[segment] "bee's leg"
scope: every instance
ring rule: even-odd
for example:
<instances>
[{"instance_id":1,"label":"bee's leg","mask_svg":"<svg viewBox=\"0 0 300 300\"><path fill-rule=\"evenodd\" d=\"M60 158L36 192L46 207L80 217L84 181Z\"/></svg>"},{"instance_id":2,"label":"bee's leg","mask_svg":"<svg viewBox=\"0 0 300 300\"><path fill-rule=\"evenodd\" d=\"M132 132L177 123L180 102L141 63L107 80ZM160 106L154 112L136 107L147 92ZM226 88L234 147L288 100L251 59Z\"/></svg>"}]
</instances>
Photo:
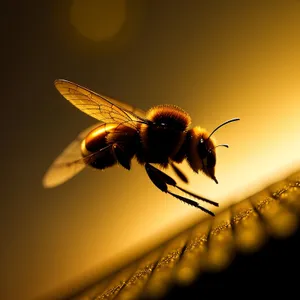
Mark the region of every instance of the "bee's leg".
<instances>
[{"instance_id":1,"label":"bee's leg","mask_svg":"<svg viewBox=\"0 0 300 300\"><path fill-rule=\"evenodd\" d=\"M131 160L128 156L126 152L117 144L113 144L112 149L116 159L125 169L130 170L131 166L130 165Z\"/></svg>"},{"instance_id":2,"label":"bee's leg","mask_svg":"<svg viewBox=\"0 0 300 300\"><path fill-rule=\"evenodd\" d=\"M172 167L176 174L183 182L188 183L189 181L186 175L172 162L170 162L171 167Z\"/></svg>"},{"instance_id":3,"label":"bee's leg","mask_svg":"<svg viewBox=\"0 0 300 300\"><path fill-rule=\"evenodd\" d=\"M218 203L215 202L202 197L195 194L187 191L177 186L177 184L175 180L163 172L146 162L145 167L146 171L149 177L154 184L162 191L169 194L178 199L186 203L198 208L207 213L213 216L214 216L214 213L207 209L199 205L199 203L197 202L169 191L167 185L170 185L179 189L194 197L203 201L205 201L218 207Z\"/></svg>"},{"instance_id":4,"label":"bee's leg","mask_svg":"<svg viewBox=\"0 0 300 300\"><path fill-rule=\"evenodd\" d=\"M203 197L196 194L180 187L179 187L174 179L165 173L153 166L148 163L146 163L145 167L150 169L154 171L153 172L157 173L159 177L162 177L163 181L167 184L172 186L194 197L205 202L207 202L215 206L219 206L218 203Z\"/></svg>"}]
</instances>

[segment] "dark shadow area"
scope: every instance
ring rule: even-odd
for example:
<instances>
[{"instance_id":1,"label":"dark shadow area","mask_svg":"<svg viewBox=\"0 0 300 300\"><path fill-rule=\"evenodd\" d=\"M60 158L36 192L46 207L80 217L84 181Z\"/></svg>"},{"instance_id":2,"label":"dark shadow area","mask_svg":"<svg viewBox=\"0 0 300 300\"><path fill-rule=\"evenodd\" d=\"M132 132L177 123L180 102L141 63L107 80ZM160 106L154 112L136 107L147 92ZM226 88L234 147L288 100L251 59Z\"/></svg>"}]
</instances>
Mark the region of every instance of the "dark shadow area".
<instances>
[{"instance_id":1,"label":"dark shadow area","mask_svg":"<svg viewBox=\"0 0 300 300\"><path fill-rule=\"evenodd\" d=\"M227 296L236 297L243 297L249 293L258 293L256 294L265 293L269 296L274 296L282 292L285 296L292 295L297 295L299 288L297 281L300 264L299 254L300 248L300 229L292 236L283 240L272 238L258 252L251 254L238 254L226 270L216 273L207 273L198 276L194 283L187 286L174 285L165 296L156 298L155 299L193 299L204 299L207 297L212 297L215 293L222 292L222 298L225 292ZM153 299L155 298L146 296L142 299Z\"/></svg>"}]
</instances>

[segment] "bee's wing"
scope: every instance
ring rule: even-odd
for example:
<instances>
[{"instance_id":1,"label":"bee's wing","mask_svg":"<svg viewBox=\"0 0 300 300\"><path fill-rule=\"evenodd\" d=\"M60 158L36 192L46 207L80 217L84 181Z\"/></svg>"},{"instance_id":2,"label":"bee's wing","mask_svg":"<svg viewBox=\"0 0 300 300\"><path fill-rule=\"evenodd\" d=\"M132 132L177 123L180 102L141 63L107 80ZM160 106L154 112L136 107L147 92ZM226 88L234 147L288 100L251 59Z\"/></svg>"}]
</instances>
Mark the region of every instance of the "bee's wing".
<instances>
[{"instance_id":1,"label":"bee's wing","mask_svg":"<svg viewBox=\"0 0 300 300\"><path fill-rule=\"evenodd\" d=\"M144 116L145 116L144 111L134 108L129 105L116 100L109 97L98 94L86 88L79 85L63 79L59 79L55 81L55 85L59 92L69 101L75 106L82 111L87 114L105 123L123 124L130 127L136 129L138 123L148 123Z\"/></svg>"},{"instance_id":2,"label":"bee's wing","mask_svg":"<svg viewBox=\"0 0 300 300\"><path fill-rule=\"evenodd\" d=\"M82 141L90 131L99 125L99 122L87 128L80 133L73 142L70 143L64 150L54 161L49 168L45 174L42 181L44 188L49 188L54 187L63 183L71 178L83 169L86 165L81 155L81 143Z\"/></svg>"}]
</instances>

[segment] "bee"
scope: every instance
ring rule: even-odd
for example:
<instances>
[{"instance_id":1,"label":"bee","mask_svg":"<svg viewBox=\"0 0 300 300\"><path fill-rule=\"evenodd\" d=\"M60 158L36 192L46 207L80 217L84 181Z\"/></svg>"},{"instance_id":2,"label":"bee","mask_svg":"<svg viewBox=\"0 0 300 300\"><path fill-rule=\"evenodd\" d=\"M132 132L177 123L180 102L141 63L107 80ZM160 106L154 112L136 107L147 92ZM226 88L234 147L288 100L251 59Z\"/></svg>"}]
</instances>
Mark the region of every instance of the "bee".
<instances>
[{"instance_id":1,"label":"bee","mask_svg":"<svg viewBox=\"0 0 300 300\"><path fill-rule=\"evenodd\" d=\"M53 83L62 96L83 112L101 122L90 127L81 132L77 137L57 158L50 166L43 178L43 186L48 189L63 183L71 178L86 166L102 170L118 164L130 171L132 159L136 159L138 163L144 167L149 178L158 189L213 216L213 212L205 208L192 198L206 202L217 207L218 203L189 191L177 185L176 181L164 171L169 165L181 181L187 184L189 182L187 177L177 165L186 160L191 169L196 173L201 172L218 183L215 175L216 155L216 148L220 146L229 148L227 144L216 145L212 135L221 127L229 123L240 120L237 118L233 118L216 127L211 133L199 126L190 128L191 118L187 112L177 106L168 104L156 106L145 112L107 96L101 95L75 83L60 78ZM191 199L171 191L170 187L177 189L191 197Z\"/></svg>"}]
</instances>

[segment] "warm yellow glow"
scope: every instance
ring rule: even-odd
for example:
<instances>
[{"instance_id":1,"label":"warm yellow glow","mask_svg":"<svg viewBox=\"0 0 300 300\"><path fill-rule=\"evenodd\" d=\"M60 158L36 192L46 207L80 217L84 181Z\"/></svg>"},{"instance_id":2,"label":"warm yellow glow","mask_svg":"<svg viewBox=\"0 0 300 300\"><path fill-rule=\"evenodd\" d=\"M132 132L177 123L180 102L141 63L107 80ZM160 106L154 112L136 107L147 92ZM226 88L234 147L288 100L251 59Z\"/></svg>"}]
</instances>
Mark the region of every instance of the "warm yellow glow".
<instances>
[{"instance_id":1,"label":"warm yellow glow","mask_svg":"<svg viewBox=\"0 0 300 300\"><path fill-rule=\"evenodd\" d=\"M177 276L177 280L182 284L190 284L195 278L196 274L193 268L192 268L188 266L184 266L184 267L178 269Z\"/></svg>"},{"instance_id":2,"label":"warm yellow glow","mask_svg":"<svg viewBox=\"0 0 300 300\"><path fill-rule=\"evenodd\" d=\"M266 235L267 235L265 227L260 220L257 213L253 209L253 207L249 199L248 199L238 204L233 206L232 212L235 216L233 220L235 224L235 230L234 241L238 249L245 252L250 252L254 251L260 247L265 240Z\"/></svg>"},{"instance_id":3,"label":"warm yellow glow","mask_svg":"<svg viewBox=\"0 0 300 300\"><path fill-rule=\"evenodd\" d=\"M73 4L71 8L70 15L70 20L72 24L80 33L86 37L95 41L107 40L113 38L121 29L126 19L126 0L116 0L112 1L98 0L73 0Z\"/></svg>"},{"instance_id":4,"label":"warm yellow glow","mask_svg":"<svg viewBox=\"0 0 300 300\"><path fill-rule=\"evenodd\" d=\"M112 270L190 225L207 217L204 213L161 192L152 184L143 168L133 161L131 172L117 166L102 172L87 168L59 187L50 190L41 188L41 178L52 160L86 127L96 121L69 104L54 88L52 82L56 78L65 78L145 110L157 104L172 104L180 106L190 114L193 126L201 126L210 131L226 120L239 116L241 120L223 127L213 135L218 143L229 143L229 149L217 147L216 183L202 174L194 174L186 163L182 168L190 178L190 184L186 188L220 203L219 209L203 203L205 207L216 213L247 197L250 205L241 209L251 210L251 195L268 184L287 175L300 167L300 103L300 34L299 1L248 1L247 6L241 1L236 1L233 7L230 1L193 1L184 7L175 1L60 1L60 6L49 0L42 3L46 7L36 15L36 7L27 2L27 23L15 13L15 7L6 11L10 28L19 28L18 39L7 33L7 50L12 56L2 62L11 70L16 78L7 82L8 100L3 102L13 114L4 114L9 147L1 147L10 152L4 154L5 174L1 211L3 216L3 267L5 278L2 290L11 296L3 299L32 299L49 291L58 291L53 298L68 290L78 278L92 279ZM266 223L252 222L245 217L239 224L244 227L232 237L228 216L220 217L213 226L220 226L225 219L224 235L213 237L213 243L225 251L207 253L204 246L208 228L197 228L187 248L191 250L183 260L196 261L200 272L209 256L212 264L225 266L230 260L231 250L226 247L232 243L245 251L258 248L270 232L282 237L294 231L295 221L293 210L300 211L300 203L289 198L289 209L280 211L273 204L258 206L266 215ZM115 282L113 287L122 288L122 280L130 275L130 271ZM54 176L46 184L55 185ZM183 186L179 179L169 170L171 175ZM114 43L93 43L106 40ZM75 173L66 173L66 179ZM116 47L125 43L127 47Z\"/></svg>"},{"instance_id":5,"label":"warm yellow glow","mask_svg":"<svg viewBox=\"0 0 300 300\"><path fill-rule=\"evenodd\" d=\"M107 132L113 128L117 126L110 124L108 124L108 125L100 127L92 131L94 132L91 132L90 137L92 139L96 137L97 136L98 136L107 131Z\"/></svg>"},{"instance_id":6,"label":"warm yellow glow","mask_svg":"<svg viewBox=\"0 0 300 300\"><path fill-rule=\"evenodd\" d=\"M236 55L231 75L227 76L229 66L220 65L213 74L207 74L206 87L201 84L196 88L188 91L188 100L176 102L191 113L193 125L199 125L211 130L224 121L233 117L240 117L240 121L229 125L221 129L214 136L218 143L229 143L229 149L217 148L216 178L220 181L218 185L201 174L197 175L192 173L187 165L183 164L183 170L192 176L189 189L220 203L221 210L230 204L248 196L272 182L299 167L300 140L298 138L300 130L299 124L300 74L300 44L296 41L291 49L289 39L294 39L294 34L288 35L290 27L287 23L280 35L268 36L266 43L267 47L274 50L264 58L258 57L256 52L246 60ZM82 208L77 214L78 222L85 218L90 220L85 228L85 239L93 241L100 252L91 250L82 243L76 247L82 254L76 263L86 270L95 268L99 263L101 270L108 269L114 266L111 262L120 262L133 257L132 248L136 247L142 252L138 245L152 245L162 240L178 229L207 216L158 191L149 181L142 168L134 163L129 173L119 168L108 170L103 173L90 172L75 181L73 185L88 186L82 196L95 200L86 207L84 218ZM237 235L237 245L243 249L255 250L263 241L264 233L258 225L249 224L248 235ZM221 244L208 254L211 269L225 268L231 260L231 249ZM190 81L194 82L203 77L201 64L197 65L197 54L190 53L190 48L185 51L187 66L189 58L194 61L187 73ZM175 90L170 90L170 98L178 99L177 93L187 94L179 88L185 84L173 74L173 80L178 82ZM99 191L99 181L109 187L109 196L103 195L103 190ZM253 52L240 42L240 54ZM100 206L103 211L110 210L100 223L99 214ZM95 241L99 227L108 229L101 233L101 240ZM72 187L68 195L66 186L66 199L77 192ZM293 223L285 225L286 230L293 230ZM94 204L102 198L106 200L99 205ZM215 99L216 105L208 103L210 99ZM64 278L72 276L66 272ZM161 90L170 88L161 86ZM77 276L83 273L78 270ZM219 210L214 208L214 213ZM111 223L112 218L115 222Z\"/></svg>"}]
</instances>

